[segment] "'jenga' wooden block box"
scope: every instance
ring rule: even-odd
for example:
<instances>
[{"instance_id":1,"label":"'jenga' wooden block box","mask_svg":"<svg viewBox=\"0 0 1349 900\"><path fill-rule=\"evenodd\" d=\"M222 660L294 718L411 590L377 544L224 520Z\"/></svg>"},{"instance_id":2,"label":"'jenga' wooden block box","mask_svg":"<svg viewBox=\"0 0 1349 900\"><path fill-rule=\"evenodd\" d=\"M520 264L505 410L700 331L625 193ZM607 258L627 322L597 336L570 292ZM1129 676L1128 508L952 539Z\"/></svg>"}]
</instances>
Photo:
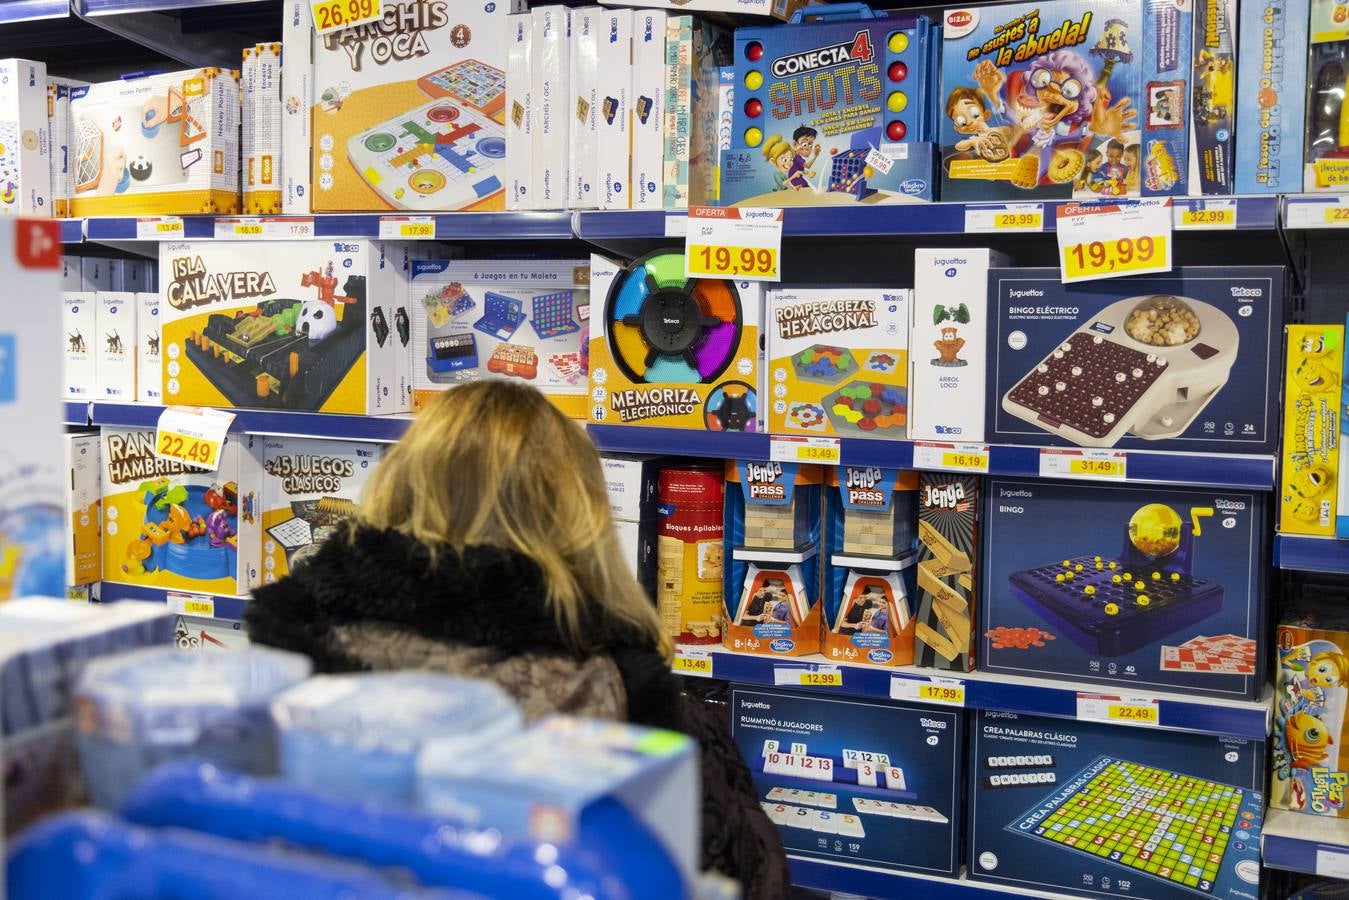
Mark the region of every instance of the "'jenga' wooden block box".
<instances>
[{"instance_id":1,"label":"'jenga' wooden block box","mask_svg":"<svg viewBox=\"0 0 1349 900\"><path fill-rule=\"evenodd\" d=\"M919 605L915 630L915 661L918 665L957 671L968 671L974 668L973 639L976 592L976 569L980 478L925 472L920 474L918 505L918 551L917 578Z\"/></svg>"}]
</instances>

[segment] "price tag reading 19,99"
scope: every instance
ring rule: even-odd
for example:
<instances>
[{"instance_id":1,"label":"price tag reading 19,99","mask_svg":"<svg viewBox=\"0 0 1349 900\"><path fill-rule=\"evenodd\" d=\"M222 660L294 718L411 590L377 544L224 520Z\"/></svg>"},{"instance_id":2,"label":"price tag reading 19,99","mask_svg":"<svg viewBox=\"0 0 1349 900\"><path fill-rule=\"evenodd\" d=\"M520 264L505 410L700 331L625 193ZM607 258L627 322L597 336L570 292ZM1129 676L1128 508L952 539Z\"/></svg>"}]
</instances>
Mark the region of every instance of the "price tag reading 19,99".
<instances>
[{"instance_id":1,"label":"price tag reading 19,99","mask_svg":"<svg viewBox=\"0 0 1349 900\"><path fill-rule=\"evenodd\" d=\"M1060 204L1058 209L1057 230L1061 264L1061 281L1068 283L1144 273L1171 271L1172 212L1169 198Z\"/></svg>"},{"instance_id":2,"label":"price tag reading 19,99","mask_svg":"<svg viewBox=\"0 0 1349 900\"><path fill-rule=\"evenodd\" d=\"M209 408L169 407L160 415L155 436L155 455L162 459L172 460L196 467L213 471L218 468L220 453L235 414Z\"/></svg>"},{"instance_id":3,"label":"price tag reading 19,99","mask_svg":"<svg viewBox=\"0 0 1349 900\"><path fill-rule=\"evenodd\" d=\"M382 16L380 0L311 0L311 8L316 32L320 35L378 20Z\"/></svg>"},{"instance_id":4,"label":"price tag reading 19,99","mask_svg":"<svg viewBox=\"0 0 1349 900\"><path fill-rule=\"evenodd\" d=\"M781 280L779 264L783 217L781 209L700 207L689 207L685 254L686 276L775 282Z\"/></svg>"}]
</instances>

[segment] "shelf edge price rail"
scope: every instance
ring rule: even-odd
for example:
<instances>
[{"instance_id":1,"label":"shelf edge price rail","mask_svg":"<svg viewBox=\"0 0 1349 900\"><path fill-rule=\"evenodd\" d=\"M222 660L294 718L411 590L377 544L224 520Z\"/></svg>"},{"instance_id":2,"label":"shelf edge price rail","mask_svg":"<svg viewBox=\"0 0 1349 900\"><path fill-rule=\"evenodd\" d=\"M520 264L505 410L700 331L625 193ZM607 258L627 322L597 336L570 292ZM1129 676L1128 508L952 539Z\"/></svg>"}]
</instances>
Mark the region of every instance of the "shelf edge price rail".
<instances>
[{"instance_id":1,"label":"shelf edge price rail","mask_svg":"<svg viewBox=\"0 0 1349 900\"><path fill-rule=\"evenodd\" d=\"M690 278L705 277L777 282L781 280L779 265L784 211L778 209L752 208L689 207L685 249L685 275Z\"/></svg>"}]
</instances>

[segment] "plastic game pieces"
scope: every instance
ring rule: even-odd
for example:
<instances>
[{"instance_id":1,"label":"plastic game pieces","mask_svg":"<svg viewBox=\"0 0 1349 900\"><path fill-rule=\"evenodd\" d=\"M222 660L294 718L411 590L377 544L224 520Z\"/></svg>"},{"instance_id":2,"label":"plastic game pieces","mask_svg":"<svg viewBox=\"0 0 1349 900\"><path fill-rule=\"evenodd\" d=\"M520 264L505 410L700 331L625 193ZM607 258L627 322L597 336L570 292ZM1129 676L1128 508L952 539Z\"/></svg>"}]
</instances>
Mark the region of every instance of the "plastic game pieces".
<instances>
[{"instance_id":1,"label":"plastic game pieces","mask_svg":"<svg viewBox=\"0 0 1349 900\"><path fill-rule=\"evenodd\" d=\"M566 291L539 295L533 297L530 323L537 335L543 339L551 338L573 333L580 329L580 325L573 320L574 304L573 292Z\"/></svg>"},{"instance_id":2,"label":"plastic game pieces","mask_svg":"<svg viewBox=\"0 0 1349 900\"><path fill-rule=\"evenodd\" d=\"M508 341L524 321L523 305L519 299L490 291L485 294L483 315L472 325L476 330L502 341Z\"/></svg>"},{"instance_id":3,"label":"plastic game pieces","mask_svg":"<svg viewBox=\"0 0 1349 900\"><path fill-rule=\"evenodd\" d=\"M1047 642L1057 640L1053 634L1035 627L1012 627L1000 626L985 632L985 636L991 640L994 649L1014 648L1021 649L1047 646Z\"/></svg>"},{"instance_id":4,"label":"plastic game pieces","mask_svg":"<svg viewBox=\"0 0 1349 900\"><path fill-rule=\"evenodd\" d=\"M827 420L824 408L816 403L803 402L790 404L788 415L788 420L793 426L802 430L818 430L823 428Z\"/></svg>"},{"instance_id":5,"label":"plastic game pieces","mask_svg":"<svg viewBox=\"0 0 1349 900\"><path fill-rule=\"evenodd\" d=\"M1057 773L1051 770L1056 766L1054 757L1049 754L1023 754L1010 756L987 756L984 760L985 768L998 771L983 777L983 787L992 788L1017 787L1039 785L1054 785L1057 781ZM1025 771L1029 769L1036 769L1040 771Z\"/></svg>"},{"instance_id":6,"label":"plastic game pieces","mask_svg":"<svg viewBox=\"0 0 1349 900\"><path fill-rule=\"evenodd\" d=\"M893 433L898 437L903 435L907 419L907 392L905 388L873 382L857 381L843 387L825 399L826 410L836 431L841 434L851 434L854 429L863 433Z\"/></svg>"},{"instance_id":7,"label":"plastic game pieces","mask_svg":"<svg viewBox=\"0 0 1349 900\"><path fill-rule=\"evenodd\" d=\"M488 372L532 380L536 378L538 373L538 355L531 347L503 342L495 348L488 362Z\"/></svg>"},{"instance_id":8,"label":"plastic game pieces","mask_svg":"<svg viewBox=\"0 0 1349 900\"><path fill-rule=\"evenodd\" d=\"M856 371L857 365L852 353L846 348L821 345L816 345L802 351L791 359L798 378L833 384L843 377Z\"/></svg>"}]
</instances>

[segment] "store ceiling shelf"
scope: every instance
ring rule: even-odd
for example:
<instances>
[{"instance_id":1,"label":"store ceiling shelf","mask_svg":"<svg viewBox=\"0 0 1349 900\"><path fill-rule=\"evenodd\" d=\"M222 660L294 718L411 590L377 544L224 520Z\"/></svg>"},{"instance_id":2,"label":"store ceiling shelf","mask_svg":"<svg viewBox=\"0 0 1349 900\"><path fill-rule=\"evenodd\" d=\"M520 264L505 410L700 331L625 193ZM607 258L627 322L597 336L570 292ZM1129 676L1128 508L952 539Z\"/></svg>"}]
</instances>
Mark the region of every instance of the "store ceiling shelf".
<instances>
[{"instance_id":1,"label":"store ceiling shelf","mask_svg":"<svg viewBox=\"0 0 1349 900\"><path fill-rule=\"evenodd\" d=\"M929 900L991 900L1015 896L1042 898L1046 900L1071 900L1073 895L1047 893L1041 890L1029 890L971 881L963 876L957 879L888 870L875 867L835 863L788 855L793 884L822 891L844 893L881 900L908 900L919 897Z\"/></svg>"},{"instance_id":2,"label":"store ceiling shelf","mask_svg":"<svg viewBox=\"0 0 1349 900\"><path fill-rule=\"evenodd\" d=\"M565 212L438 213L425 216L366 214L325 214L303 217L182 216L183 230L181 235L173 234L158 238L169 240L211 240L217 238L217 221L224 220L231 224L245 218L251 221L264 220L268 223L312 223L312 233L304 236L315 240L338 238L380 238L382 220L434 220L435 240L449 241L502 240L573 240L570 214ZM83 239L91 242L148 240L138 232L139 217L125 217L96 217L83 220ZM62 225L62 240L69 242L81 240L76 230L81 224L81 220L66 220ZM284 238L292 235L268 231L261 239Z\"/></svg>"},{"instance_id":3,"label":"store ceiling shelf","mask_svg":"<svg viewBox=\"0 0 1349 900\"><path fill-rule=\"evenodd\" d=\"M209 604L210 610L189 610L181 608L181 604L175 607L175 611L200 617L234 621L241 621L249 601L248 597L238 596L205 594L189 591L176 592L157 587L123 584L105 581L101 583L99 603L111 603L130 601L168 603L170 594L176 594L181 598L190 598L194 601Z\"/></svg>"},{"instance_id":4,"label":"store ceiling shelf","mask_svg":"<svg viewBox=\"0 0 1349 900\"><path fill-rule=\"evenodd\" d=\"M1270 808L1267 812L1262 827L1262 855L1264 864L1274 868L1309 874L1342 878L1349 877L1349 820L1333 817L1317 816Z\"/></svg>"},{"instance_id":5,"label":"store ceiling shelf","mask_svg":"<svg viewBox=\"0 0 1349 900\"><path fill-rule=\"evenodd\" d=\"M1288 570L1336 574L1349 574L1349 541L1328 537L1276 534L1274 542L1274 564L1279 568Z\"/></svg>"},{"instance_id":6,"label":"store ceiling shelf","mask_svg":"<svg viewBox=\"0 0 1349 900\"><path fill-rule=\"evenodd\" d=\"M1137 688L1036 679L980 672L956 673L911 666L883 667L832 662L819 655L796 657L771 657L732 652L719 647L678 647L674 670L688 675L697 672L690 660L711 658L711 672L701 671L700 675L742 684L799 687L842 696L886 700L902 699L921 703L917 686L928 684L961 689L964 707L1077 719L1079 694L1126 694L1131 698L1155 698L1158 702L1158 726L1166 730L1220 734L1263 740L1269 731L1270 703L1152 692ZM822 680L812 675L831 674L837 669L839 685L813 687L808 683ZM930 701L933 706L951 706L949 702ZM1121 727L1143 727L1124 723Z\"/></svg>"},{"instance_id":7,"label":"store ceiling shelf","mask_svg":"<svg viewBox=\"0 0 1349 900\"><path fill-rule=\"evenodd\" d=\"M1274 457L1247 455L1186 453L1132 450L1127 452L1126 477L1127 482L1270 490L1274 482ZM748 459L769 459L772 439L770 435L687 430L638 426L588 425L593 441L602 451L685 455ZM915 442L842 438L840 444L841 464L903 468L926 468L915 464ZM988 472L995 475L1037 477L1041 471L1041 447L990 445Z\"/></svg>"},{"instance_id":8,"label":"store ceiling shelf","mask_svg":"<svg viewBox=\"0 0 1349 900\"><path fill-rule=\"evenodd\" d=\"M245 433L374 441L397 441L411 422L410 416L369 416L289 411L229 410L237 415L231 429ZM92 406L91 421L93 425L125 427L156 427L164 406L144 404L94 402Z\"/></svg>"}]
</instances>

